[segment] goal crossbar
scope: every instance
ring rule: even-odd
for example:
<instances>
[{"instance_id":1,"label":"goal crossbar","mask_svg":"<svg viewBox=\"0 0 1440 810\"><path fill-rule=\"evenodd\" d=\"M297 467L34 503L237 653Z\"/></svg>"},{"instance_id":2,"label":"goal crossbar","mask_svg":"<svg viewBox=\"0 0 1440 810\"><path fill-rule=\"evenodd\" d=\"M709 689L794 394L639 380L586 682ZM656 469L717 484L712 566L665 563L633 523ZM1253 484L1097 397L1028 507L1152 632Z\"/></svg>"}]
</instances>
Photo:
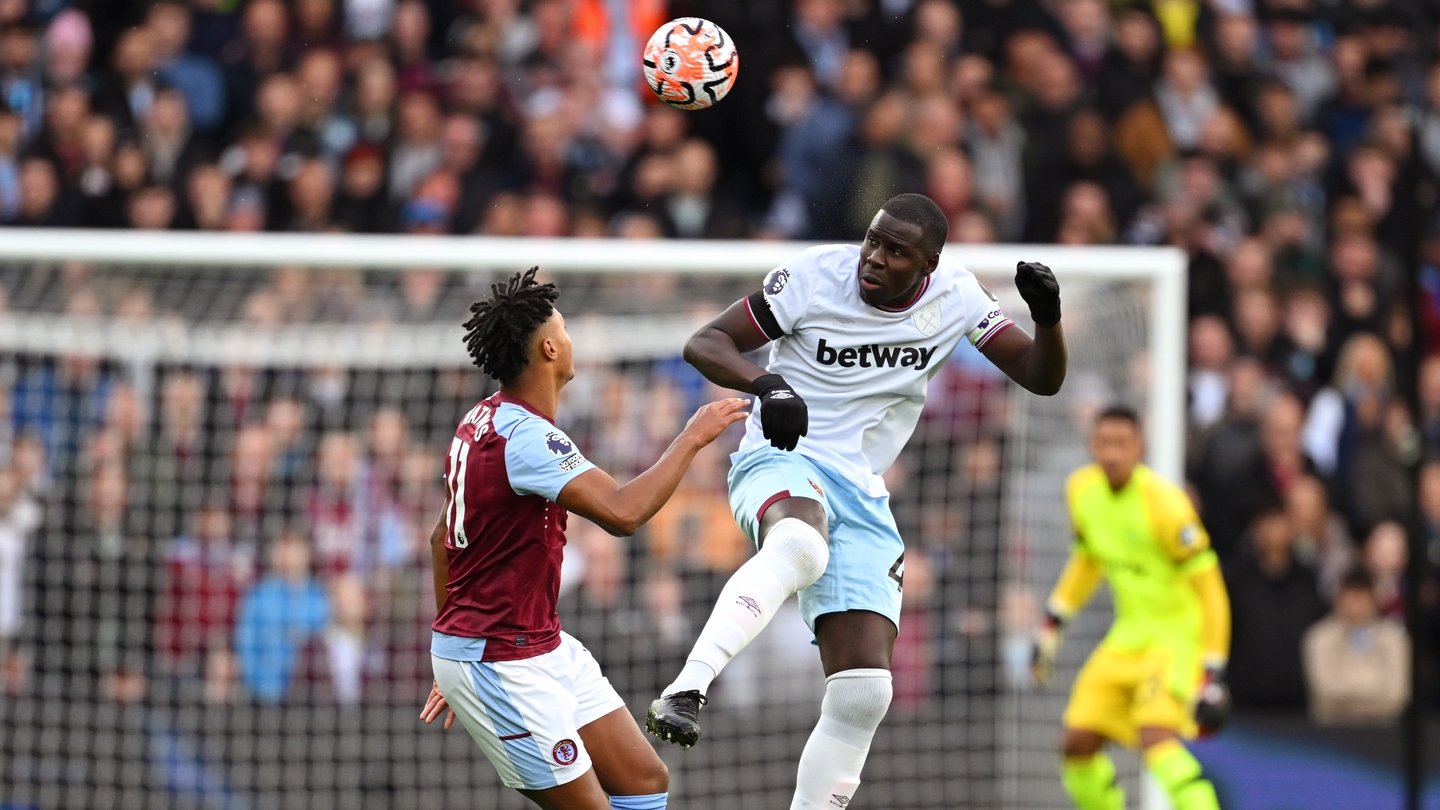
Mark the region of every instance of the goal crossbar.
<instances>
[{"instance_id":1,"label":"goal crossbar","mask_svg":"<svg viewBox=\"0 0 1440 810\"><path fill-rule=\"evenodd\" d=\"M400 270L420 268L456 271L511 270L540 264L547 273L676 274L695 276L730 276L759 273L780 265L810 245L797 242L570 239L324 234L253 234L34 229L6 229L0 243L0 264L93 262L98 264L185 268L194 271L285 266ZM1186 259L1180 249L1159 247L994 245L950 245L945 250L986 276L1009 271L1017 260L1040 261L1054 268L1064 287L1065 278L1148 282L1154 290L1150 308L1149 441L1151 463L1166 476L1179 477L1183 455Z\"/></svg>"}]
</instances>

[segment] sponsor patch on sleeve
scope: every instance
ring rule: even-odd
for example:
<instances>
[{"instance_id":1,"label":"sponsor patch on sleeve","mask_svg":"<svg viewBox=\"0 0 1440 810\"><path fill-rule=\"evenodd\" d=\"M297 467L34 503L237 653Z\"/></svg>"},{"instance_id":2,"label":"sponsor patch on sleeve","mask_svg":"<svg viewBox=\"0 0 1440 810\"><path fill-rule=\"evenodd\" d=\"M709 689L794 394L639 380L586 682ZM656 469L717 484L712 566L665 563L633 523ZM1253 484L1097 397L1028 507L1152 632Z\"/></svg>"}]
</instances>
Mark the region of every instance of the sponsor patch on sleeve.
<instances>
[{"instance_id":1,"label":"sponsor patch on sleeve","mask_svg":"<svg viewBox=\"0 0 1440 810\"><path fill-rule=\"evenodd\" d=\"M1181 530L1179 539L1182 547L1187 548L1193 548L1197 542L1199 535L1198 528L1193 524L1188 524Z\"/></svg>"},{"instance_id":2,"label":"sponsor patch on sleeve","mask_svg":"<svg viewBox=\"0 0 1440 810\"><path fill-rule=\"evenodd\" d=\"M789 280L789 274L788 269L782 267L773 270L765 277L763 288L764 292L768 295L777 295L785 289Z\"/></svg>"},{"instance_id":3,"label":"sponsor patch on sleeve","mask_svg":"<svg viewBox=\"0 0 1440 810\"><path fill-rule=\"evenodd\" d=\"M570 454L574 448L572 442L563 434L557 431L551 431L546 434L546 445L550 452L558 456L564 456Z\"/></svg>"}]
</instances>

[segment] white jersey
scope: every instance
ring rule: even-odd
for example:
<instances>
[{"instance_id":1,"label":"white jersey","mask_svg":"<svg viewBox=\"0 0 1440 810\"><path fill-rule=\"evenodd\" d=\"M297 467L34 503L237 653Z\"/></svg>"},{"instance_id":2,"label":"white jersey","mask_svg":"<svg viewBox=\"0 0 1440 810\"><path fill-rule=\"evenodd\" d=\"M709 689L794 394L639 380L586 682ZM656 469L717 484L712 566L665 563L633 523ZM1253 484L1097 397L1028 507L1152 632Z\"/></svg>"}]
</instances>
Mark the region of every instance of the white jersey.
<instances>
[{"instance_id":1,"label":"white jersey","mask_svg":"<svg viewBox=\"0 0 1440 810\"><path fill-rule=\"evenodd\" d=\"M767 370L782 375L808 404L809 430L795 449L877 497L887 494L881 475L890 467L913 432L924 403L928 380L943 366L963 337L979 349L1014 323L1000 309L995 299L959 261L941 258L935 271L926 279L917 298L907 306L892 309L871 306L861 299L858 280L860 257L859 245L828 245L808 249L766 276L762 293L783 335L773 337ZM740 452L769 444L762 431L759 406L749 416Z\"/></svg>"}]
</instances>

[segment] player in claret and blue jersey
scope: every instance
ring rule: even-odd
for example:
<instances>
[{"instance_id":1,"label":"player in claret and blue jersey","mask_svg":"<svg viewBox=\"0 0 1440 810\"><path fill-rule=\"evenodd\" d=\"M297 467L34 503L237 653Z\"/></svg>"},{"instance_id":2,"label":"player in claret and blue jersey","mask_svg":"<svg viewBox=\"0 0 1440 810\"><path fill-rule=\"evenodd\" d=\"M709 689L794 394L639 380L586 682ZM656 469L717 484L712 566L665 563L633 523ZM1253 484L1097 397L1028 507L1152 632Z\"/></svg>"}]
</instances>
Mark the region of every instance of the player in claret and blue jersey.
<instances>
[{"instance_id":1,"label":"player in claret and blue jersey","mask_svg":"<svg viewBox=\"0 0 1440 810\"><path fill-rule=\"evenodd\" d=\"M1015 281L1036 326L1034 339L1002 313L994 298L959 262L940 257L949 229L941 209L927 197L908 193L885 202L859 244L814 247L767 275L762 290L736 303L688 341L684 357L714 383L759 396L729 478L732 511L759 550L727 583L681 674L651 706L646 724L653 734L689 747L699 738L698 711L713 677L764 628L789 594L799 592L802 613L816 636L827 681L819 721L801 756L792 808L845 807L851 803L875 731L891 699L890 661L900 618L904 547L890 510L882 477L915 429L928 382L963 339L1032 393L1057 393L1067 370L1058 285L1048 267L1020 262ZM743 355L772 343L767 367L757 366Z\"/></svg>"},{"instance_id":2,"label":"player in claret and blue jersey","mask_svg":"<svg viewBox=\"0 0 1440 810\"><path fill-rule=\"evenodd\" d=\"M664 810L669 786L666 769L585 646L561 630L556 608L568 511L575 512L617 535L629 535L651 518L669 498L697 452L744 415L745 399L727 399L702 406L653 467L622 486L586 459L566 433L554 424L560 390L574 375L571 341L554 303L558 294L554 284L536 284L533 268L472 307L465 340L477 366L500 382L499 392L477 404L458 425L445 467L448 504L431 537L437 610L431 648L436 683L420 717L428 724L447 712L444 728L459 720L507 784L547 810Z\"/></svg>"}]
</instances>

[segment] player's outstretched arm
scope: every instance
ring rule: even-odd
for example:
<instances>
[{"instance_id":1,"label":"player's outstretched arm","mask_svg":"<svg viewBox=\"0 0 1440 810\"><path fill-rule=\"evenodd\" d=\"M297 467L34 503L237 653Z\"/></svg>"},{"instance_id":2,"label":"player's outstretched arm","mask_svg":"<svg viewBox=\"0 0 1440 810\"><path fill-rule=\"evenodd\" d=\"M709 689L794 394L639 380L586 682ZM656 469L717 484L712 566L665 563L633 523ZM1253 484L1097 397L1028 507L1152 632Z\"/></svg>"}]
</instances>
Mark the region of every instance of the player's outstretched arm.
<instances>
[{"instance_id":1,"label":"player's outstretched arm","mask_svg":"<svg viewBox=\"0 0 1440 810\"><path fill-rule=\"evenodd\" d=\"M1042 684L1048 680L1053 670L1054 660L1059 651L1064 624L1083 607L1095 590L1104 574L1101 567L1090 554L1076 547L1072 552L1065 568L1048 598L1045 619L1032 638L1031 666L1033 679Z\"/></svg>"},{"instance_id":2,"label":"player's outstretched arm","mask_svg":"<svg viewBox=\"0 0 1440 810\"><path fill-rule=\"evenodd\" d=\"M1019 262L1014 283L1030 309L1036 332L1033 338L1020 329L1012 328L1005 330L986 343L983 352L988 359L1014 381L1032 393L1044 396L1053 395L1059 391L1066 375L1068 358L1060 317L1059 287L1052 271L1041 263Z\"/></svg>"},{"instance_id":3,"label":"player's outstretched arm","mask_svg":"<svg viewBox=\"0 0 1440 810\"><path fill-rule=\"evenodd\" d=\"M744 392L752 392L754 381L768 373L766 369L746 359L743 355L759 348L770 341L753 320L747 302L743 299L736 302L699 330L687 341L683 353L684 359L716 385Z\"/></svg>"},{"instance_id":4,"label":"player's outstretched arm","mask_svg":"<svg viewBox=\"0 0 1440 810\"><path fill-rule=\"evenodd\" d=\"M721 386L754 394L760 398L762 434L778 449L793 451L801 438L808 433L808 408L805 402L781 375L772 373L745 358L743 354L756 350L770 341L772 335L781 335L780 327L761 295L757 293L732 305L690 338L684 349L684 358L712 382Z\"/></svg>"},{"instance_id":5,"label":"player's outstretched arm","mask_svg":"<svg viewBox=\"0 0 1440 810\"><path fill-rule=\"evenodd\" d=\"M620 485L607 473L597 468L588 471L571 480L560 492L557 501L565 509L592 521L611 534L622 536L630 535L651 518L670 498L697 452L712 442L731 424L749 415L744 409L749 401L738 398L728 398L702 406L654 465L626 484Z\"/></svg>"},{"instance_id":6,"label":"player's outstretched arm","mask_svg":"<svg viewBox=\"0 0 1440 810\"><path fill-rule=\"evenodd\" d=\"M1230 645L1231 617L1228 595L1219 566L1212 551L1207 550L1192 564L1189 582L1199 597L1203 615L1201 640L1204 665L1202 684L1198 693L1195 709L1196 720L1203 735L1213 734L1228 720L1231 701L1225 675Z\"/></svg>"}]
</instances>

